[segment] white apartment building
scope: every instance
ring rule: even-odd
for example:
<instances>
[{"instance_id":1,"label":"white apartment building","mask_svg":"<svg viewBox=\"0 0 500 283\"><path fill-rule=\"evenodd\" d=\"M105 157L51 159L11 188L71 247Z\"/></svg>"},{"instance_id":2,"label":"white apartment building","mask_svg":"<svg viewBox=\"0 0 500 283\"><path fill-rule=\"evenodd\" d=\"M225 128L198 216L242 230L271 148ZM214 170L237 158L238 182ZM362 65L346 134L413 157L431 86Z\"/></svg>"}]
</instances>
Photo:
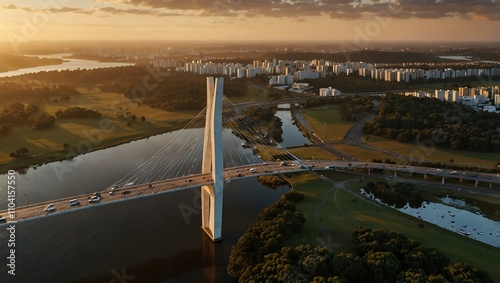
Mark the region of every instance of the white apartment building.
<instances>
[{"instance_id":1,"label":"white apartment building","mask_svg":"<svg viewBox=\"0 0 500 283\"><path fill-rule=\"evenodd\" d=\"M327 88L320 88L319 91L319 96L325 97L326 96L336 96L341 95L341 93L340 91L335 89L336 88L329 87Z\"/></svg>"}]
</instances>

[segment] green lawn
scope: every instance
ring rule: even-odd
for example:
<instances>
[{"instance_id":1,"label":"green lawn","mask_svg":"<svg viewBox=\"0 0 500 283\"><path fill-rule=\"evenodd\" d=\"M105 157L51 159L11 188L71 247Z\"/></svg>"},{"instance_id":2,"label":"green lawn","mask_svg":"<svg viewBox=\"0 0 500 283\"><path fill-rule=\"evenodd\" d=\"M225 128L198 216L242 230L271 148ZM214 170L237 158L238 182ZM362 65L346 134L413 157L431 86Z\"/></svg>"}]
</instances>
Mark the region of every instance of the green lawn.
<instances>
[{"instance_id":1,"label":"green lawn","mask_svg":"<svg viewBox=\"0 0 500 283\"><path fill-rule=\"evenodd\" d=\"M396 141L370 135L365 136L365 141L369 144L376 147L386 149L400 154L401 155L423 160L428 161L446 163L450 163L450 160L453 160L453 164L458 164L470 166L479 166L487 168L492 168L496 162L500 162L500 154L496 153L483 153L460 150L454 150L437 147L426 147L412 143L400 143Z\"/></svg>"},{"instance_id":2,"label":"green lawn","mask_svg":"<svg viewBox=\"0 0 500 283\"><path fill-rule=\"evenodd\" d=\"M327 106L310 109L305 109L301 111L303 116L309 123L313 127L314 131L329 141L342 141L345 135L348 131L356 122L342 120L340 113L340 105L325 105Z\"/></svg>"},{"instance_id":3,"label":"green lawn","mask_svg":"<svg viewBox=\"0 0 500 283\"><path fill-rule=\"evenodd\" d=\"M295 148L289 149L290 152L301 159L309 159L334 160L338 159L340 158L336 156L329 152L324 150L321 148L313 146L307 146L309 147L305 147Z\"/></svg>"},{"instance_id":4,"label":"green lawn","mask_svg":"<svg viewBox=\"0 0 500 283\"><path fill-rule=\"evenodd\" d=\"M64 110L70 107L83 107L101 112L102 117L98 119L57 119L54 127L46 130L35 130L27 125L23 126L15 125L12 132L0 138L0 172L4 172L10 169L18 169L30 165L46 163L68 158L68 153L62 145L66 143L73 148L71 152L82 153L125 143L130 141L181 128L193 117L194 112L169 112L153 108L125 99L121 95L114 93L82 93L81 95L75 96L68 102L44 102L39 105L41 111L53 115L60 109ZM12 158L9 153L25 146L29 150L28 157ZM128 112L137 116L136 122L132 122L130 127L126 125L127 120L118 118L117 114ZM144 122L140 120L141 115L147 118Z\"/></svg>"},{"instance_id":5,"label":"green lawn","mask_svg":"<svg viewBox=\"0 0 500 283\"><path fill-rule=\"evenodd\" d=\"M374 159L379 159L383 161L386 159L389 159L394 160L394 157L391 156L380 152L351 145L347 144L337 144L333 146L341 151L349 154L353 156L357 159L361 161L367 161L371 162Z\"/></svg>"},{"instance_id":6,"label":"green lawn","mask_svg":"<svg viewBox=\"0 0 500 283\"><path fill-rule=\"evenodd\" d=\"M231 102L235 104L247 102L261 101L265 101L269 99L267 93L267 88L263 86L259 86L251 84L247 84L247 90L244 96L238 97L232 97L230 98Z\"/></svg>"},{"instance_id":7,"label":"green lawn","mask_svg":"<svg viewBox=\"0 0 500 283\"><path fill-rule=\"evenodd\" d=\"M420 220L384 206L377 207L371 202L352 193L357 191L368 182L376 179L368 178L357 181L352 181L345 184L348 190L336 189L331 191L328 195L328 199L319 212L320 222L326 231L326 235L330 235L331 245L337 251L347 251L351 250L350 236L355 229L360 226L371 228L386 228L392 231L399 231L408 237L421 242L424 246L436 248L455 261L469 263L489 272L496 280L500 280L500 271L497 266L500 261L500 249L490 246L441 228L432 224L425 222L423 228L418 227ZM298 204L298 209L301 210L307 220L302 233L293 235L287 242L291 245L297 245L302 243L319 244L318 238L320 231L314 220L314 210L322 202L324 193L334 186L328 182L319 179L309 174L305 174L292 178L296 190L306 195L306 199ZM360 177L339 172L325 173L326 176L330 176L335 180L356 179Z\"/></svg>"}]
</instances>

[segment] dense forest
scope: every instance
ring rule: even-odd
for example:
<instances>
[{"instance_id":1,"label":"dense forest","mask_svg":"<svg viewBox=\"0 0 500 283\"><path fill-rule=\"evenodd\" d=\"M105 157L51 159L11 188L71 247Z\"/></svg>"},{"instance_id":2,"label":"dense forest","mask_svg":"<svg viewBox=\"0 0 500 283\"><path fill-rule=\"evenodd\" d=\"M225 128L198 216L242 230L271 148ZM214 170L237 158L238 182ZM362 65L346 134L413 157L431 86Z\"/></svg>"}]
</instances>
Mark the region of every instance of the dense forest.
<instances>
[{"instance_id":1,"label":"dense forest","mask_svg":"<svg viewBox=\"0 0 500 283\"><path fill-rule=\"evenodd\" d=\"M47 101L54 98L58 100L67 100L71 96L79 94L79 91L73 86L66 84L37 83L32 81L0 81L0 106L2 100L13 100L18 101L38 99Z\"/></svg>"},{"instance_id":2,"label":"dense forest","mask_svg":"<svg viewBox=\"0 0 500 283\"><path fill-rule=\"evenodd\" d=\"M301 213L296 208L294 203L289 200L297 201L303 198L302 194L291 192L276 203L265 209L260 213L255 224L249 227L247 231L238 241L231 251L230 259L227 269L230 276L236 278L238 282L301 282L334 283L355 282L361 283L376 282L472 282L494 283L492 277L487 273L467 264L461 263L451 263L450 259L434 248L427 248L417 241L407 238L399 232L391 232L385 229L370 229L359 227L352 235L353 248L351 253L342 252L336 253L328 246L321 246L301 245L294 247L284 246L284 239L292 233L300 232L304 221Z\"/></svg>"},{"instance_id":3,"label":"dense forest","mask_svg":"<svg viewBox=\"0 0 500 283\"><path fill-rule=\"evenodd\" d=\"M344 93L353 93L374 92L381 91L402 90L410 88L405 82L390 81L378 80L370 78L363 77L356 74L352 74L348 76L344 74L333 76L329 76L325 78L315 79L306 79L299 82L309 83L309 85L313 87L318 94L320 88L325 88L332 87Z\"/></svg>"},{"instance_id":4,"label":"dense forest","mask_svg":"<svg viewBox=\"0 0 500 283\"><path fill-rule=\"evenodd\" d=\"M334 53L304 52L295 52L297 53L289 52L272 52L264 54L262 59L272 60L274 58L285 60L308 60L321 59L330 60L334 62L345 62L349 61L354 62L385 63L399 63L422 62L445 62L450 60L441 59L434 54L430 53L408 52L375 51L367 50L356 50L352 52L351 51Z\"/></svg>"},{"instance_id":5,"label":"dense forest","mask_svg":"<svg viewBox=\"0 0 500 283\"><path fill-rule=\"evenodd\" d=\"M377 116L365 124L364 129L366 133L396 140L400 142L423 142L427 140L432 141L433 144L457 150L465 150L489 152L500 152L500 114L484 112L478 112L469 107L454 103L443 102L437 99L409 97L392 94L388 94L381 101Z\"/></svg>"},{"instance_id":6,"label":"dense forest","mask_svg":"<svg viewBox=\"0 0 500 283\"><path fill-rule=\"evenodd\" d=\"M158 86L147 92L139 92L136 88L132 88L125 92L125 96L132 98L139 98L146 104L152 107L170 111L177 110L201 110L206 104L206 76L191 73L179 72L171 72L160 81ZM225 78L224 83L224 95L228 97L244 96L247 88L246 84Z\"/></svg>"}]
</instances>

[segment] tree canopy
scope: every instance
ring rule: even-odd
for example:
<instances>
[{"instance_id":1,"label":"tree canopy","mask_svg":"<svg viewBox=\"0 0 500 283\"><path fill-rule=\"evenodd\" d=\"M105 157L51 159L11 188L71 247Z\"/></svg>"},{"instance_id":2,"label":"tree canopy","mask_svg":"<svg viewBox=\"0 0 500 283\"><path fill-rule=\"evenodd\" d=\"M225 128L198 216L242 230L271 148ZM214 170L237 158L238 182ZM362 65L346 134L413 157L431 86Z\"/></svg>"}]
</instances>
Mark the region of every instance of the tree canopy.
<instances>
[{"instance_id":1,"label":"tree canopy","mask_svg":"<svg viewBox=\"0 0 500 283\"><path fill-rule=\"evenodd\" d=\"M247 231L238 241L231 251L230 260L227 268L229 275L241 282L337 282L341 283L350 282L366 283L377 282L476 282L493 283L492 277L484 271L464 263L451 263L450 259L434 248L428 248L416 241L408 238L398 232L391 232L385 229L372 229L360 227L352 233L353 252L335 252L329 247L321 246L301 245L294 247L284 246L284 240L292 233L301 232L304 220L301 213L296 210L295 204L287 199L303 199L303 195L292 192L285 195L281 200L262 211L259 215L255 224L249 227Z\"/></svg>"},{"instance_id":2,"label":"tree canopy","mask_svg":"<svg viewBox=\"0 0 500 283\"><path fill-rule=\"evenodd\" d=\"M454 103L443 102L437 99L409 97L393 94L388 94L381 101L377 116L365 124L364 129L367 133L403 142L411 142L428 143L456 150L465 150L489 152L500 152L500 114L484 112L478 112L469 107Z\"/></svg>"}]
</instances>

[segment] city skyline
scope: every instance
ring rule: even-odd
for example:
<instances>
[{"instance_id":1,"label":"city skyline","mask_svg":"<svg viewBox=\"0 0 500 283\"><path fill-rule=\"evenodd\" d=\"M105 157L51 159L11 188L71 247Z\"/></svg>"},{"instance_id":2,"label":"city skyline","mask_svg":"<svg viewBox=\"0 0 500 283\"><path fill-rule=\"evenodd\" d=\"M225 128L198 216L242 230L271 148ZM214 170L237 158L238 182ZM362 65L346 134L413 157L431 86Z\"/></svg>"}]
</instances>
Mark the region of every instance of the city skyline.
<instances>
[{"instance_id":1,"label":"city skyline","mask_svg":"<svg viewBox=\"0 0 500 283\"><path fill-rule=\"evenodd\" d=\"M36 0L19 1L5 0L0 2L0 41L21 44L33 41L89 40L127 40L218 41L261 41L265 40L300 41L344 41L367 45L376 41L492 42L498 40L497 32L500 25L500 4L495 0L466 1L460 0L415 1L409 0L376 0L346 0L338 1L314 0L276 1L272 2L235 0L231 1L217 0L212 1L146 0L85 0L81 1L59 0L46 1Z\"/></svg>"}]
</instances>

